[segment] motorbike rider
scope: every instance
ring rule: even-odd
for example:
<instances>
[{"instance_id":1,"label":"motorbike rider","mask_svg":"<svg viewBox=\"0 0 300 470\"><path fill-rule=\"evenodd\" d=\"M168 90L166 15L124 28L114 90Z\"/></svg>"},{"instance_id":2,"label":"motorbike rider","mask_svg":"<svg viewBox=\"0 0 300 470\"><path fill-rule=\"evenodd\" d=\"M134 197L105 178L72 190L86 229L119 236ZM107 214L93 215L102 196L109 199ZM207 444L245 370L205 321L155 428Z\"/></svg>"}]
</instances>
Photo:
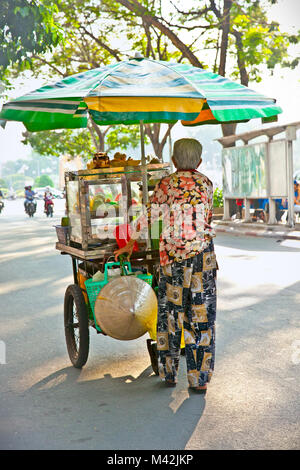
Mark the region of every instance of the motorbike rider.
<instances>
[{"instance_id":1,"label":"motorbike rider","mask_svg":"<svg viewBox=\"0 0 300 470\"><path fill-rule=\"evenodd\" d=\"M47 186L44 195L44 212L47 213L47 207L49 204L53 204L53 196L50 190L50 188L51 187Z\"/></svg>"},{"instance_id":2,"label":"motorbike rider","mask_svg":"<svg viewBox=\"0 0 300 470\"><path fill-rule=\"evenodd\" d=\"M1 212L4 206L4 202L2 200L4 197L2 190L0 188L0 212Z\"/></svg>"},{"instance_id":3,"label":"motorbike rider","mask_svg":"<svg viewBox=\"0 0 300 470\"><path fill-rule=\"evenodd\" d=\"M34 198L35 192L33 191L31 186L25 186L25 198L24 205L26 213L27 211L27 204L34 201L36 203L34 200Z\"/></svg>"}]
</instances>

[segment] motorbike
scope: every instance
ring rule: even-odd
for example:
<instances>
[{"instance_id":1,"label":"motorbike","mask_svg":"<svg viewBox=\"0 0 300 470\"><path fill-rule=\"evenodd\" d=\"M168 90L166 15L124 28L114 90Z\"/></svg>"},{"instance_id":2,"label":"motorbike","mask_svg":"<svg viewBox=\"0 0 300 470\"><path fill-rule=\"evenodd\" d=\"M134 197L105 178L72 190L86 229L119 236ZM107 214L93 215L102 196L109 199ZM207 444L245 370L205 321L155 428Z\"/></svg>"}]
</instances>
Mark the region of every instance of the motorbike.
<instances>
[{"instance_id":1,"label":"motorbike","mask_svg":"<svg viewBox=\"0 0 300 470\"><path fill-rule=\"evenodd\" d=\"M4 202L0 200L0 213L1 213L4 207Z\"/></svg>"},{"instance_id":2,"label":"motorbike","mask_svg":"<svg viewBox=\"0 0 300 470\"><path fill-rule=\"evenodd\" d=\"M47 199L45 203L46 207L45 210L45 214L46 212L47 217L53 217L53 207L54 205L52 200L51 199Z\"/></svg>"},{"instance_id":3,"label":"motorbike","mask_svg":"<svg viewBox=\"0 0 300 470\"><path fill-rule=\"evenodd\" d=\"M27 200L27 204L25 204L25 212L30 216L28 217L33 217L33 216L36 211L37 204L36 203L33 198L29 200Z\"/></svg>"}]
</instances>

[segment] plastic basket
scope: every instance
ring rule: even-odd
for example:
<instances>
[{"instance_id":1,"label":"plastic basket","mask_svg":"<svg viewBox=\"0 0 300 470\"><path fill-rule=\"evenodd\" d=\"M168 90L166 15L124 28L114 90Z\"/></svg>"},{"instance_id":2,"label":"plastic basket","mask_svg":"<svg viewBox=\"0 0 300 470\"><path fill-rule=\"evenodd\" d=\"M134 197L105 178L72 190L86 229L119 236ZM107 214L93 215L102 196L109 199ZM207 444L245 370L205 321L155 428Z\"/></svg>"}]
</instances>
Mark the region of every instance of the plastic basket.
<instances>
[{"instance_id":1,"label":"plastic basket","mask_svg":"<svg viewBox=\"0 0 300 470\"><path fill-rule=\"evenodd\" d=\"M137 277L142 280L143 280L149 284L151 287L152 285L152 281L153 277L152 275L144 274L139 274L135 277Z\"/></svg>"},{"instance_id":2,"label":"plastic basket","mask_svg":"<svg viewBox=\"0 0 300 470\"><path fill-rule=\"evenodd\" d=\"M69 243L69 227L67 226L55 225L57 236L59 242L66 245Z\"/></svg>"}]
</instances>

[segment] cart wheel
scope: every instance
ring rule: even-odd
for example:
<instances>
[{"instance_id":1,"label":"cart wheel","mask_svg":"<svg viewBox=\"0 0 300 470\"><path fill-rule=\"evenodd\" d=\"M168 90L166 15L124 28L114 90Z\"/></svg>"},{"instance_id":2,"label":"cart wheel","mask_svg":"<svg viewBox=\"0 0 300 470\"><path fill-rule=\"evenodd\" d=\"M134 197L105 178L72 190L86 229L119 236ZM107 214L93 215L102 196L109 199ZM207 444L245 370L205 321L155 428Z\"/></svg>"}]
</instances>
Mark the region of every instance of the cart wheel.
<instances>
[{"instance_id":1,"label":"cart wheel","mask_svg":"<svg viewBox=\"0 0 300 470\"><path fill-rule=\"evenodd\" d=\"M147 348L150 356L152 369L155 374L155 375L159 375L158 368L158 364L157 345L155 341L154 343L152 339L147 339Z\"/></svg>"},{"instance_id":2,"label":"cart wheel","mask_svg":"<svg viewBox=\"0 0 300 470\"><path fill-rule=\"evenodd\" d=\"M88 316L86 306L83 295L79 286L74 284L68 286L65 294L64 305L64 321L66 342L69 356L74 367L79 368L83 367L87 361L89 350L89 337Z\"/></svg>"}]
</instances>

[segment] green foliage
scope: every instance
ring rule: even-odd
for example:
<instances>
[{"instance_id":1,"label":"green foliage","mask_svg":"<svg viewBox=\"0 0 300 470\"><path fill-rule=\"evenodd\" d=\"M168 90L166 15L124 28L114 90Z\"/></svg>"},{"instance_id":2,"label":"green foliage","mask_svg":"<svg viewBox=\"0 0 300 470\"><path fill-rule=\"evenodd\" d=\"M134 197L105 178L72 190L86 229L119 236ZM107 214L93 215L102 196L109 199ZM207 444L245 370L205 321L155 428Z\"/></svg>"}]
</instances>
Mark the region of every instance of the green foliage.
<instances>
[{"instance_id":1,"label":"green foliage","mask_svg":"<svg viewBox=\"0 0 300 470\"><path fill-rule=\"evenodd\" d=\"M5 188L9 188L8 187L7 181L3 178L0 178L0 187L1 189Z\"/></svg>"},{"instance_id":2,"label":"green foliage","mask_svg":"<svg viewBox=\"0 0 300 470\"><path fill-rule=\"evenodd\" d=\"M35 152L45 156L49 155L57 157L64 155L67 155L73 158L77 156L84 157L88 154L95 153L96 148L93 143L91 135L87 129L78 130L66 129L65 130L55 131L43 131L35 133L24 132L24 139L22 142L26 145L31 145Z\"/></svg>"},{"instance_id":3,"label":"green foliage","mask_svg":"<svg viewBox=\"0 0 300 470\"><path fill-rule=\"evenodd\" d=\"M8 187L12 186L15 191L24 189L24 186L33 182L33 179L26 176L22 174L10 174L12 175L8 175L4 178Z\"/></svg>"},{"instance_id":4,"label":"green foliage","mask_svg":"<svg viewBox=\"0 0 300 470\"><path fill-rule=\"evenodd\" d=\"M215 72L219 73L223 29L226 22L224 15L224 1L204 0L190 0L187 7L172 0L50 0L3 0L0 4L0 41L4 38L4 54L8 46L13 50L9 55L11 62L18 62L20 67L25 68L30 65L35 76L39 77L60 79L69 75L123 60L133 55L134 51L141 52L143 56L163 60L189 61L193 63L193 57ZM268 19L268 5L275 4L277 0L239 0L232 2L230 13L230 23L228 48L222 53L234 60L228 62L224 73L234 79L238 79L246 86L249 80L261 81L264 65L272 72L277 65L295 68L299 63L299 57L289 57L289 46L299 44L300 33L291 34L283 33L278 23ZM105 136L106 150L125 149L138 146L137 131L133 128L114 127L108 132L102 130L98 134L91 127L87 130L71 130L43 132L28 136L25 140L42 155L58 155L67 154L73 157L78 155L88 160L96 150L103 149ZM11 10L13 18L17 15L26 33L25 20L41 11L47 21L40 21L38 26L32 22L33 35L39 44L34 48L31 42L27 44L29 52L22 56L22 40L9 35L12 21L9 15L3 13L9 4L14 6ZM55 16L59 18L65 37L65 41L59 41L59 32L53 20ZM56 46L52 54L43 54L51 42L51 33ZM39 36L41 28L46 40L38 42L43 36ZM21 54L20 59L14 58L14 54ZM151 137L152 144L155 149L157 145ZM1 24L6 26L1 32ZM5 17L10 18L3 23Z\"/></svg>"},{"instance_id":5,"label":"green foliage","mask_svg":"<svg viewBox=\"0 0 300 470\"><path fill-rule=\"evenodd\" d=\"M47 186L54 187L54 184L51 178L47 175L43 174L35 179L34 184L35 187L43 187Z\"/></svg>"},{"instance_id":6,"label":"green foliage","mask_svg":"<svg viewBox=\"0 0 300 470\"><path fill-rule=\"evenodd\" d=\"M296 35L292 35L281 32L279 22L268 21L266 6L261 1L251 2L243 1L245 2L234 2L231 11L231 30L232 38L230 44L230 49L233 53L237 53L242 60L247 71L249 79L259 82L262 78L261 73L261 65L265 64L270 71L272 72L277 64L284 66L288 66L292 65L294 67L298 64L298 60L289 58L288 49L289 45L298 43L300 39L300 34ZM240 33L241 37L241 50L235 51L236 42L234 39L234 32ZM234 71L234 76L238 76L240 72L238 64Z\"/></svg>"},{"instance_id":7,"label":"green foliage","mask_svg":"<svg viewBox=\"0 0 300 470\"><path fill-rule=\"evenodd\" d=\"M92 135L87 129L73 130L68 129L57 131L43 131L35 133L24 132L24 137L23 144L30 144L33 149L41 155L51 155L57 157L64 155L74 158L78 156L82 158L86 161L91 159L94 153L98 150L93 140ZM139 145L140 139L138 126L112 126L106 134L106 141L105 150L109 152L114 149L125 150L130 147L135 148ZM149 142L145 136L145 144Z\"/></svg>"},{"instance_id":8,"label":"green foliage","mask_svg":"<svg viewBox=\"0 0 300 470\"><path fill-rule=\"evenodd\" d=\"M213 207L223 207L223 190L221 188L217 188L214 190L213 199Z\"/></svg>"},{"instance_id":9,"label":"green foliage","mask_svg":"<svg viewBox=\"0 0 300 470\"><path fill-rule=\"evenodd\" d=\"M127 150L129 147L134 148L138 147L140 144L140 133L139 126L134 125L130 126L126 126L120 125L122 126L114 126L112 130L108 133L106 139L107 147L107 151L117 149L123 150ZM149 143L147 136L145 136L145 144Z\"/></svg>"},{"instance_id":10,"label":"green foliage","mask_svg":"<svg viewBox=\"0 0 300 470\"><path fill-rule=\"evenodd\" d=\"M30 157L25 159L20 158L16 160L10 160L2 164L2 177L7 180L7 177L12 174L22 174L26 177L32 178L36 178L41 173L45 173L54 175L58 175L58 162L57 158L49 156L41 156L37 154L32 153Z\"/></svg>"},{"instance_id":11,"label":"green foliage","mask_svg":"<svg viewBox=\"0 0 300 470\"><path fill-rule=\"evenodd\" d=\"M13 65L20 70L26 70L32 66L32 54L40 54L50 50L52 47L57 45L62 38L62 31L58 25L54 21L54 15L57 11L56 6L49 0L1 0L0 5L0 77L6 85L9 85L8 74L8 68Z\"/></svg>"}]
</instances>

